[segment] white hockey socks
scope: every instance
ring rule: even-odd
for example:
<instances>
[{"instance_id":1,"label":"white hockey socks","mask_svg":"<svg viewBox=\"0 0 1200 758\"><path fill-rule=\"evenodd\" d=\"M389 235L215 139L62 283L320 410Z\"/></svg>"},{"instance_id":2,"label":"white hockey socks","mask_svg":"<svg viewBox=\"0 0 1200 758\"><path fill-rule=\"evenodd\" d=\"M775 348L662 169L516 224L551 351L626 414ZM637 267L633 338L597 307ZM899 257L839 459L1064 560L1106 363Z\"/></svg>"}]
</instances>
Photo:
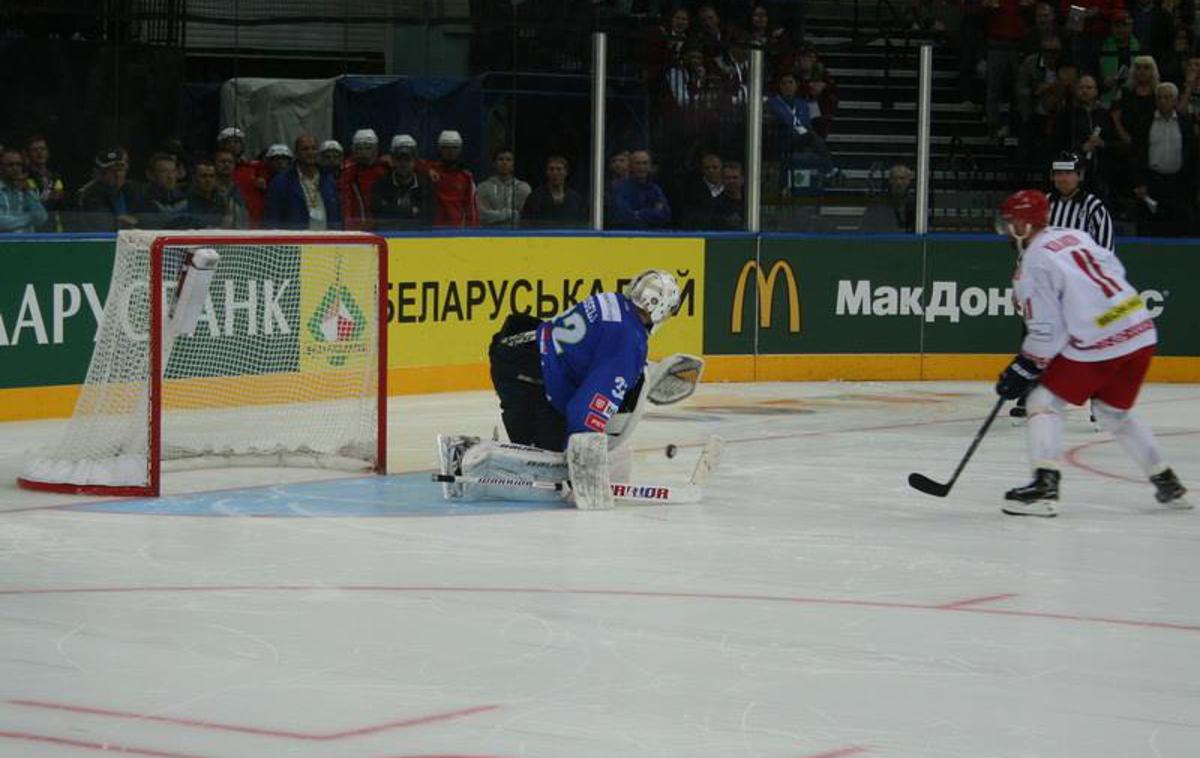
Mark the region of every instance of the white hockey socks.
<instances>
[{"instance_id":1,"label":"white hockey socks","mask_svg":"<svg viewBox=\"0 0 1200 758\"><path fill-rule=\"evenodd\" d=\"M1039 385L1030 392L1027 399L1027 423L1026 428L1030 463L1033 470L1041 468L1056 470L1060 469L1063 444L1063 411L1066 406L1066 402L1046 388Z\"/></svg>"},{"instance_id":2,"label":"white hockey socks","mask_svg":"<svg viewBox=\"0 0 1200 758\"><path fill-rule=\"evenodd\" d=\"M1110 429L1119 445L1135 462L1147 477L1161 473L1167 467L1164 461L1156 439L1150 429L1129 410L1120 410L1097 400L1092 403L1093 412L1104 427Z\"/></svg>"}]
</instances>

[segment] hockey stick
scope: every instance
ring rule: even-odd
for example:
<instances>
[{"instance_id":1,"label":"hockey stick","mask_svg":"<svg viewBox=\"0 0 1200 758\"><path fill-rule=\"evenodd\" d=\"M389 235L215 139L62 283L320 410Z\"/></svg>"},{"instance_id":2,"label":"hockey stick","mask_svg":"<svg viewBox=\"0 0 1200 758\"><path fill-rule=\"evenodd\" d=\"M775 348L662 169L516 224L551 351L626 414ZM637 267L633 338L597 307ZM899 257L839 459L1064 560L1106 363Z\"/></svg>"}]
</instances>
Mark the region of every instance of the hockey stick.
<instances>
[{"instance_id":1,"label":"hockey stick","mask_svg":"<svg viewBox=\"0 0 1200 758\"><path fill-rule=\"evenodd\" d=\"M704 486L721 461L725 445L724 439L717 435L710 435L704 446L689 480L689 484L697 486Z\"/></svg>"},{"instance_id":2,"label":"hockey stick","mask_svg":"<svg viewBox=\"0 0 1200 758\"><path fill-rule=\"evenodd\" d=\"M947 483L941 484L919 473L910 473L908 480L910 486L926 494L938 497L946 497L990 427L1000 410L1006 399L1001 397L997 401Z\"/></svg>"},{"instance_id":3,"label":"hockey stick","mask_svg":"<svg viewBox=\"0 0 1200 758\"><path fill-rule=\"evenodd\" d=\"M723 438L712 434L706 442L687 485L669 485L613 482L609 485L615 499L624 501L650 504L681 503L695 503L701 500L704 486L721 461L725 444ZM441 483L468 483L530 489L550 490L561 492L569 487L568 482L546 481L535 481L495 476L475 477L446 474L433 474L433 481Z\"/></svg>"},{"instance_id":4,"label":"hockey stick","mask_svg":"<svg viewBox=\"0 0 1200 758\"><path fill-rule=\"evenodd\" d=\"M613 496L617 500L649 504L688 503L700 502L703 488L693 484L675 485L611 482L610 486ZM562 492L570 487L567 482L553 481L536 481L494 476L475 477L446 474L433 474L433 481L441 483L460 483L555 491Z\"/></svg>"}]
</instances>

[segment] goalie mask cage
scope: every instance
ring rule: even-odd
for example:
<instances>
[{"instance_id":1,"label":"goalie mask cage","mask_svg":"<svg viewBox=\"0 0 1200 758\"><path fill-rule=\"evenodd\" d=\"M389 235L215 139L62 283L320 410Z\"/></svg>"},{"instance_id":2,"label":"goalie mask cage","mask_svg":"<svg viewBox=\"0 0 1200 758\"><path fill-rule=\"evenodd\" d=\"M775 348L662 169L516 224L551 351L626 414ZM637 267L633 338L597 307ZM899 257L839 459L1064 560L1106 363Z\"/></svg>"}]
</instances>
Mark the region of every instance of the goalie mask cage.
<instances>
[{"instance_id":1,"label":"goalie mask cage","mask_svg":"<svg viewBox=\"0 0 1200 758\"><path fill-rule=\"evenodd\" d=\"M112 278L86 379L61 440L30 462L18 481L23 487L61 492L132 496L158 496L162 470L232 466L301 466L386 472L386 379L387 249L382 237L352 233L216 232L181 233L124 231L118 235ZM176 290L188 254L207 247L220 255L207 286L187 314ZM193 290L205 279L187 267Z\"/></svg>"}]
</instances>

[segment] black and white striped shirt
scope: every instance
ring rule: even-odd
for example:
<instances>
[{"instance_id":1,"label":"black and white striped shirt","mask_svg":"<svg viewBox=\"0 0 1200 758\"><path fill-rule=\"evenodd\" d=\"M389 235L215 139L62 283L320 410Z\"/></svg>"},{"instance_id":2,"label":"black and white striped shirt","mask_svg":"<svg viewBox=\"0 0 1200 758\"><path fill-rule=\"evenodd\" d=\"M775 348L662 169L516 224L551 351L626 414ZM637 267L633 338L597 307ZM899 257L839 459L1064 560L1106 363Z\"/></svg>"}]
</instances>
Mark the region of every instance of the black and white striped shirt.
<instances>
[{"instance_id":1,"label":"black and white striped shirt","mask_svg":"<svg viewBox=\"0 0 1200 758\"><path fill-rule=\"evenodd\" d=\"M1065 198L1055 191L1050 194L1051 205L1050 218L1050 226L1080 230L1088 233L1098 244L1107 249L1114 250L1112 218L1100 198L1079 188L1070 198Z\"/></svg>"}]
</instances>

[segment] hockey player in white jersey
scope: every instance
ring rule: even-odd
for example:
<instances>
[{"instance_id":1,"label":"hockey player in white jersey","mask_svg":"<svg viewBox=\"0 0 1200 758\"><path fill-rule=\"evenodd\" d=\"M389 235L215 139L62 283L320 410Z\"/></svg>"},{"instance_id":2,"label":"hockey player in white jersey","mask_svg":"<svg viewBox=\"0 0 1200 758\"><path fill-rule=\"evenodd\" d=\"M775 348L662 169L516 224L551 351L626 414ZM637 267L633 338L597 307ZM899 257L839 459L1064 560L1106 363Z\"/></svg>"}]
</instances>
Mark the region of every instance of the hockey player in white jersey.
<instances>
[{"instance_id":1,"label":"hockey player in white jersey","mask_svg":"<svg viewBox=\"0 0 1200 758\"><path fill-rule=\"evenodd\" d=\"M1034 477L1030 484L1007 491L1005 514L1051 517L1057 515L1062 447L1062 413L1067 403L1082 404L1092 399L1094 412L1154 485L1156 500L1173 508L1191 508L1182 498L1186 490L1166 462L1151 431L1131 411L1152 358L1157 339L1154 323L1138 291L1125 278L1125 269L1117 257L1083 231L1049 226L1050 200L1038 190L1023 190L1007 198L1001 206L999 225L1020 250L1013 285L1028 332L1017 355L997 380L996 392L1004 398L1015 399L1028 392L1028 446Z\"/></svg>"}]
</instances>

